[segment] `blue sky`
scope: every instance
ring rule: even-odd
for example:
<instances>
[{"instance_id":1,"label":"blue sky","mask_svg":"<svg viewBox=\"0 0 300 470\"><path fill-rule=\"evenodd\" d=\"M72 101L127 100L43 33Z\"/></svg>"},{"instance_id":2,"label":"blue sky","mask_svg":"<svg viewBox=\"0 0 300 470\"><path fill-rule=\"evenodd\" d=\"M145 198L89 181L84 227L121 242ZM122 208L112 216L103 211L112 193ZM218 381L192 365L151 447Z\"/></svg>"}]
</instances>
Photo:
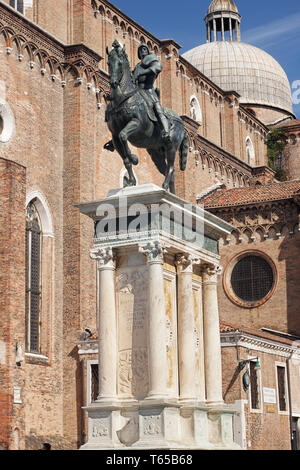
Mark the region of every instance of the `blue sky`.
<instances>
[{"instance_id":1,"label":"blue sky","mask_svg":"<svg viewBox=\"0 0 300 470\"><path fill-rule=\"evenodd\" d=\"M285 0L280 2L272 0L235 0L242 18L241 28L242 36L242 41L247 42L263 49L270 54L280 63L287 73L291 85L296 89L292 90L299 103L294 105L294 113L300 119L300 4L299 0ZM151 0L151 2L143 2L136 0L112 0L112 3L159 39L172 38L182 46L181 54L190 49L206 41L206 34L204 19L211 0Z\"/></svg>"}]
</instances>

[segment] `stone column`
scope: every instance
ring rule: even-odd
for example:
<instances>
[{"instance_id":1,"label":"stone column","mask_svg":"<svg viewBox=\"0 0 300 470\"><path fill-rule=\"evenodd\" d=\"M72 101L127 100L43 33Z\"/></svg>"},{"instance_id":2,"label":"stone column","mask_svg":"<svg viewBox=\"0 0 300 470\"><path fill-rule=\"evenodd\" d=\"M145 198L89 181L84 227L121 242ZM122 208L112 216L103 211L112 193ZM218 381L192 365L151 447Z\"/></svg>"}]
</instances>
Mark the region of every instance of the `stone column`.
<instances>
[{"instance_id":1,"label":"stone column","mask_svg":"<svg viewBox=\"0 0 300 470\"><path fill-rule=\"evenodd\" d=\"M225 32L224 23L224 19L225 18L221 17L221 27L222 41L225 41Z\"/></svg>"},{"instance_id":2,"label":"stone column","mask_svg":"<svg viewBox=\"0 0 300 470\"><path fill-rule=\"evenodd\" d=\"M229 18L229 22L230 34L230 41L233 41L233 35L232 22L232 18Z\"/></svg>"},{"instance_id":3,"label":"stone column","mask_svg":"<svg viewBox=\"0 0 300 470\"><path fill-rule=\"evenodd\" d=\"M216 43L217 39L217 32L216 19L213 19L213 24L214 36L214 40Z\"/></svg>"},{"instance_id":4,"label":"stone column","mask_svg":"<svg viewBox=\"0 0 300 470\"><path fill-rule=\"evenodd\" d=\"M167 389L167 379L168 375L166 345L166 322L165 299L164 289L163 266L164 261L163 256L165 251L163 246L158 242L150 242L145 246L141 246L139 250L147 256L147 260L149 272L148 303L148 313L149 317L148 326L149 373L149 388L148 399L157 399L165 397L169 395Z\"/></svg>"},{"instance_id":5,"label":"stone column","mask_svg":"<svg viewBox=\"0 0 300 470\"><path fill-rule=\"evenodd\" d=\"M195 329L194 312L193 277L193 264L195 261L192 256L181 254L176 256L176 262L178 277L178 340L179 362L179 372L180 394L180 399L187 400L196 399L195 381L196 367Z\"/></svg>"},{"instance_id":6,"label":"stone column","mask_svg":"<svg viewBox=\"0 0 300 470\"><path fill-rule=\"evenodd\" d=\"M207 42L210 43L211 41L211 27L210 22L208 22L207 27Z\"/></svg>"},{"instance_id":7,"label":"stone column","mask_svg":"<svg viewBox=\"0 0 300 470\"><path fill-rule=\"evenodd\" d=\"M240 24L237 20L236 23L236 40L239 41L241 40L240 25Z\"/></svg>"},{"instance_id":8,"label":"stone column","mask_svg":"<svg viewBox=\"0 0 300 470\"><path fill-rule=\"evenodd\" d=\"M214 405L223 404L222 391L222 375L221 352L218 305L217 286L217 275L222 273L222 269L219 267L208 265L204 265L202 270L203 282L203 304L204 326L204 340L205 362L206 396L206 400L208 404Z\"/></svg>"},{"instance_id":9,"label":"stone column","mask_svg":"<svg viewBox=\"0 0 300 470\"><path fill-rule=\"evenodd\" d=\"M106 401L115 400L117 396L117 332L116 317L115 284L115 265L112 248L104 248L106 249L92 250L90 257L97 260L98 276L98 283L99 287L98 296L99 314L98 318L99 352L99 393L97 401Z\"/></svg>"}]
</instances>

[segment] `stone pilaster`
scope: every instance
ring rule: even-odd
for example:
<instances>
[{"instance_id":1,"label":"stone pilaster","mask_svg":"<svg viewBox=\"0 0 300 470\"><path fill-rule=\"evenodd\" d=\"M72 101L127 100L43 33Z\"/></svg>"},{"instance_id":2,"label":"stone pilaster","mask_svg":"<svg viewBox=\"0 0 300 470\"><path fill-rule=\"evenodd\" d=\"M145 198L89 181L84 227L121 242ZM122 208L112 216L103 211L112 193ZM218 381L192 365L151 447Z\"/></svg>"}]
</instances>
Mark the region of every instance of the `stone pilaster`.
<instances>
[{"instance_id":1,"label":"stone pilaster","mask_svg":"<svg viewBox=\"0 0 300 470\"><path fill-rule=\"evenodd\" d=\"M222 392L222 377L221 354L218 302L217 289L217 276L222 273L222 268L218 266L204 265L202 270L203 282L203 304L204 326L204 340L205 362L206 397L207 403L213 405L219 405L223 403Z\"/></svg>"},{"instance_id":2,"label":"stone pilaster","mask_svg":"<svg viewBox=\"0 0 300 470\"><path fill-rule=\"evenodd\" d=\"M98 401L115 400L117 396L117 336L116 313L115 290L115 264L112 248L103 248L105 249L92 250L90 257L97 260L99 294L98 292L99 303L98 328L99 340L99 392Z\"/></svg>"}]
</instances>

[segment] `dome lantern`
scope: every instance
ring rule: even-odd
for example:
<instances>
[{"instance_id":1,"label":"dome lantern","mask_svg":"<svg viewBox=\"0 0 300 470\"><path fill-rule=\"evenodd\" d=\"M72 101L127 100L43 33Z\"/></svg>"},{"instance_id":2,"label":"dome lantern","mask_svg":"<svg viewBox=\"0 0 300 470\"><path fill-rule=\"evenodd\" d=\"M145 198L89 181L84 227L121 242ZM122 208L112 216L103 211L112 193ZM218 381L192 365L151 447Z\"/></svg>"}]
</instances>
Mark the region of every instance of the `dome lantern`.
<instances>
[{"instance_id":1,"label":"dome lantern","mask_svg":"<svg viewBox=\"0 0 300 470\"><path fill-rule=\"evenodd\" d=\"M207 42L215 42L219 40L224 41L228 40L231 41L240 41L241 37L240 32L240 26L241 18L238 9L233 0L213 0L210 5L205 19L207 30Z\"/></svg>"}]
</instances>

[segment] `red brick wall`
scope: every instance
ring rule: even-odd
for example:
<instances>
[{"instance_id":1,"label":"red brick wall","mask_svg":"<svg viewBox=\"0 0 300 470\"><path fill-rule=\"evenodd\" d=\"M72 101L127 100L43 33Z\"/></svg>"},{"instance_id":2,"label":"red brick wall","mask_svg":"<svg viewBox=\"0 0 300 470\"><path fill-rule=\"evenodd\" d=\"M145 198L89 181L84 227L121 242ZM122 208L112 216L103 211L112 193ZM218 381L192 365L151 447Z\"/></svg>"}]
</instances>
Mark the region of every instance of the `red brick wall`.
<instances>
[{"instance_id":1,"label":"red brick wall","mask_svg":"<svg viewBox=\"0 0 300 470\"><path fill-rule=\"evenodd\" d=\"M268 255L274 263L277 271L277 285L274 293L269 300L260 306L253 308L244 308L239 306L232 302L225 292L223 285L224 274L220 277L218 290L220 310L220 316L223 321L259 328L265 327L279 331L296 334L300 334L299 318L300 294L297 286L300 275L300 270L298 261L299 257L299 237L298 232L293 236L287 235L278 240L274 239L267 240L263 242L245 243L221 246L220 252L221 256L221 263L225 271L229 262L237 255L245 251L259 250Z\"/></svg>"},{"instance_id":2,"label":"red brick wall","mask_svg":"<svg viewBox=\"0 0 300 470\"><path fill-rule=\"evenodd\" d=\"M19 341L23 344L24 351L25 321L24 322L25 303L25 213L24 209L25 205L26 172L24 167L8 160L0 158L0 289L1 293L0 300L0 350L0 446L12 448L12 433L15 428L20 428L24 439L24 415L20 414L24 412L23 405L13 404L13 390L17 385L23 388L24 376L22 367L18 367L15 362L16 354L16 346Z\"/></svg>"},{"instance_id":3,"label":"red brick wall","mask_svg":"<svg viewBox=\"0 0 300 470\"><path fill-rule=\"evenodd\" d=\"M278 405L276 377L276 363L286 364L286 358L275 354L269 354L260 350L256 350L254 345L252 350L249 342L249 349L238 347L222 347L222 358L223 392L225 403L232 404L238 400L243 400L247 402L244 406L244 416L246 428L246 441L248 450L291 450L290 429L290 422L289 409L285 412L279 412ZM247 366L241 371L238 370L238 361L257 356L260 360L261 368L259 373L262 377L259 381L259 396L260 403L259 410L252 410L250 406L250 391L245 391L243 387L242 378L247 369ZM263 387L275 389L276 393L276 404L270 406L264 402ZM236 419L242 419L238 414Z\"/></svg>"}]
</instances>

